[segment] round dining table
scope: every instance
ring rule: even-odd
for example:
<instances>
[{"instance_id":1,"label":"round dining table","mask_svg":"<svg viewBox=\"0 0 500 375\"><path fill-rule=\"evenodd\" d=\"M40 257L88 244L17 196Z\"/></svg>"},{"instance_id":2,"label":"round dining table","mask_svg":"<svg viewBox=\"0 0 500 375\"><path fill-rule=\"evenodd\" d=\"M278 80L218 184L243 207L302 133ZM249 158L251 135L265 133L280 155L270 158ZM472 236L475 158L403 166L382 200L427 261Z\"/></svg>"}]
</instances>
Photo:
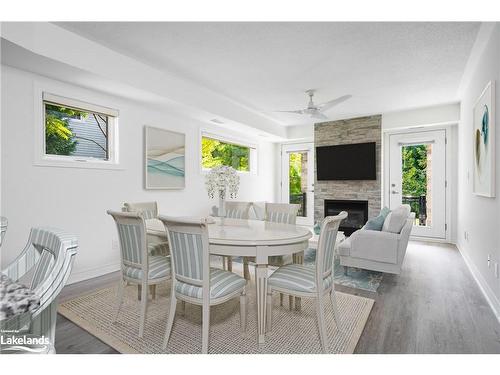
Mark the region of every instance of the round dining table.
<instances>
[{"instance_id":1,"label":"round dining table","mask_svg":"<svg viewBox=\"0 0 500 375\"><path fill-rule=\"evenodd\" d=\"M269 257L301 253L308 248L308 242L312 235L310 230L301 226L256 220L252 220L221 218L215 218L213 223L208 225L210 254L233 257L255 257L255 280L256 286L258 343L265 344L266 322L266 309L268 269ZM163 238L167 236L162 222L156 219L146 220L146 226L148 234Z\"/></svg>"}]
</instances>

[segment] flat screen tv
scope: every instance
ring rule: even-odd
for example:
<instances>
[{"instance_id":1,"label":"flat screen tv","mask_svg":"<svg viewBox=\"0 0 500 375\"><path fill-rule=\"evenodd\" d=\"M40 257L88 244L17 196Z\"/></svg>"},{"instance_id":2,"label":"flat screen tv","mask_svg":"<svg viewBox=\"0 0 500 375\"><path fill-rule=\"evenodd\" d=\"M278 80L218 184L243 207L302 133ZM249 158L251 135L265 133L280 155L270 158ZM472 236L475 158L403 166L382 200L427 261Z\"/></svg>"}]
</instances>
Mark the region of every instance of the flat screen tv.
<instances>
[{"instance_id":1,"label":"flat screen tv","mask_svg":"<svg viewBox=\"0 0 500 375\"><path fill-rule=\"evenodd\" d=\"M317 147L316 150L317 176L317 180L323 181L328 180L376 180L376 142L370 143L346 144L341 145Z\"/></svg>"}]
</instances>

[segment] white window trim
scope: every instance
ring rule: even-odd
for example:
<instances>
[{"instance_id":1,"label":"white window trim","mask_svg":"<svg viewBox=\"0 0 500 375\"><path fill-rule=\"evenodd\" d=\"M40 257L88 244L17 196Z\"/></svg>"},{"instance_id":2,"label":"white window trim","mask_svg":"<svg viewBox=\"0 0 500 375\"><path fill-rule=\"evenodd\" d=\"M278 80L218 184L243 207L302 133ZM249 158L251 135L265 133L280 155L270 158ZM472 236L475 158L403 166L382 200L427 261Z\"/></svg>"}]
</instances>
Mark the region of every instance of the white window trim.
<instances>
[{"instance_id":1,"label":"white window trim","mask_svg":"<svg viewBox=\"0 0 500 375\"><path fill-rule=\"evenodd\" d=\"M119 160L119 124L118 111L109 107L91 104L92 99L66 86L60 85L42 84L35 82L34 87L34 165L48 167L64 167L73 168L96 169L122 170ZM44 101L52 101L73 107L80 108L105 114L111 116L112 120L108 125L109 142L108 143L108 150L109 160L102 160L75 156L53 155L47 155L45 152L45 110Z\"/></svg>"},{"instance_id":2,"label":"white window trim","mask_svg":"<svg viewBox=\"0 0 500 375\"><path fill-rule=\"evenodd\" d=\"M224 142L246 147L250 149L250 171L237 171L238 174L245 175L258 175L258 163L259 147L257 144L248 142L241 139L235 138L229 136L222 135L206 130L201 129L198 144L197 146L199 154L198 158L200 171L201 174L207 174L212 169L208 168L204 168L202 164L202 138L205 137L215 139Z\"/></svg>"}]
</instances>

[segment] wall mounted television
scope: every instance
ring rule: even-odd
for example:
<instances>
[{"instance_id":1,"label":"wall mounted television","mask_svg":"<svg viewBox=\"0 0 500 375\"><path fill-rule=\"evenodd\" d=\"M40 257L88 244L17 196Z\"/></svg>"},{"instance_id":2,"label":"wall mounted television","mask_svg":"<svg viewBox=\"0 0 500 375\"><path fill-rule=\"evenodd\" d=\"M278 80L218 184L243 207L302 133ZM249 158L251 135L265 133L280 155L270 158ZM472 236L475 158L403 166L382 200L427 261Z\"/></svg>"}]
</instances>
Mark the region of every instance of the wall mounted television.
<instances>
[{"instance_id":1,"label":"wall mounted television","mask_svg":"<svg viewBox=\"0 0 500 375\"><path fill-rule=\"evenodd\" d=\"M376 180L376 142L369 143L345 144L340 145L316 147L317 181L335 180Z\"/></svg>"}]
</instances>

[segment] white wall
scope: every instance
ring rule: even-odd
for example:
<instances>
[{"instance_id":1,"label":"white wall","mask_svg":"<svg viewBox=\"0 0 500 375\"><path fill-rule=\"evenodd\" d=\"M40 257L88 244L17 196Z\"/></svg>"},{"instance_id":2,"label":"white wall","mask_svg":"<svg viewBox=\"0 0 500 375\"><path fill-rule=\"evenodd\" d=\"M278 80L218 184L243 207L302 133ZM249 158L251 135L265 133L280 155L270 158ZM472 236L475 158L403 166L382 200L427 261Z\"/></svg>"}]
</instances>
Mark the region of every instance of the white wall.
<instances>
[{"instance_id":1,"label":"white wall","mask_svg":"<svg viewBox=\"0 0 500 375\"><path fill-rule=\"evenodd\" d=\"M79 239L79 250L71 278L73 282L119 269L119 253L111 249L112 239L116 238L116 231L113 221L106 213L106 209L119 209L124 201L158 201L161 213L172 215L207 215L210 207L217 203L208 198L204 186L204 178L199 167L199 140L201 128L235 138L237 134L186 118L177 117L168 113L163 113L129 101L52 80L10 67L2 66L2 111L1 186L2 214L9 218L9 226L2 252L2 263L7 264L23 248L31 227L41 225L49 225L62 228L77 235ZM61 87L74 92L75 97L92 98L92 102L119 110L120 156L123 170L101 170L34 166L34 83L41 86ZM143 128L145 124L186 133L186 189L177 191L147 191L143 189ZM258 144L258 175L241 175L239 200L275 200L275 159L277 145L252 139L244 139Z\"/></svg>"},{"instance_id":2,"label":"white wall","mask_svg":"<svg viewBox=\"0 0 500 375\"><path fill-rule=\"evenodd\" d=\"M484 25L490 32L480 32L478 41L483 47L473 49L473 54L469 60L475 64L469 69L462 92L461 111L461 122L459 128L458 159L459 163L458 178L458 245L475 276L496 312L500 320L500 279L496 278L494 272L494 262L500 262L500 198L500 163L499 159L500 151L500 97L498 88L500 84L500 24L491 25ZM473 154L473 144L472 140L473 128L473 105L490 79L496 81L497 88L496 101L496 147L497 151L496 164L496 198L488 198L477 196L472 193ZM488 269L487 260L488 253L492 256L493 264ZM468 241L464 237L464 232L468 232Z\"/></svg>"}]
</instances>

